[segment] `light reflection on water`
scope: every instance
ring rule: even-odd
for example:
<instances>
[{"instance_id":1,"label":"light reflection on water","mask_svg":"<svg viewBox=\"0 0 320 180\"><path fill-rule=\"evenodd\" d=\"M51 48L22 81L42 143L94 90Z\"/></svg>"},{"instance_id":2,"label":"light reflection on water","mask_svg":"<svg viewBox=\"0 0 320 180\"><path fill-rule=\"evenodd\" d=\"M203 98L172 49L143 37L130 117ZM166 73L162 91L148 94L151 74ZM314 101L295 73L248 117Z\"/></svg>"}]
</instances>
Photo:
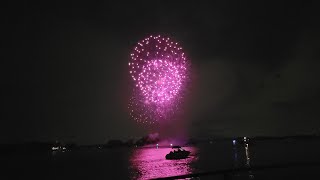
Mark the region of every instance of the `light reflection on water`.
<instances>
[{"instance_id":1,"label":"light reflection on water","mask_svg":"<svg viewBox=\"0 0 320 180\"><path fill-rule=\"evenodd\" d=\"M141 148L134 150L130 158L130 170L132 174L132 179L146 179L163 177L174 176L180 175L189 174L193 172L192 164L198 159L194 156L197 151L197 147L185 147L184 149L191 151L190 157L186 159L174 160L166 160L165 155L171 151L171 148Z\"/></svg>"}]
</instances>

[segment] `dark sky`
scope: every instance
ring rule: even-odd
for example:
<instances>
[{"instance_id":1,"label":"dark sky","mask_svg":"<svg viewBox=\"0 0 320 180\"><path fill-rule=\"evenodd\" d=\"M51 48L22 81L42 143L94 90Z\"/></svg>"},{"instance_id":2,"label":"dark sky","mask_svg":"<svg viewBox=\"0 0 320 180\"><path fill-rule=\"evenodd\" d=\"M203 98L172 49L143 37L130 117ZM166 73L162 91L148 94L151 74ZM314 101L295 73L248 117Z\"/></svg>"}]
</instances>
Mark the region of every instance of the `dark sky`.
<instances>
[{"instance_id":1,"label":"dark sky","mask_svg":"<svg viewBox=\"0 0 320 180\"><path fill-rule=\"evenodd\" d=\"M151 34L161 34L173 37L184 47L192 64L192 85L187 103L184 124L190 136L200 137L221 136L290 135L320 131L320 117L319 104L320 96L319 45L320 35L318 7L312 3L300 2L280 3L262 2L247 3L240 1L214 1L209 4L194 2L157 1L133 2L118 1L111 3L107 1L96 3L90 1L83 3L76 1L70 3L46 2L42 4L26 2L22 3L12 2L1 5L1 31L2 36L1 54L2 114L0 130L0 142L16 142L60 139L82 143L90 143L103 142L111 138L124 138L137 137L150 132L129 119L127 108L129 93L129 78L127 64L130 52L137 41Z\"/></svg>"}]
</instances>

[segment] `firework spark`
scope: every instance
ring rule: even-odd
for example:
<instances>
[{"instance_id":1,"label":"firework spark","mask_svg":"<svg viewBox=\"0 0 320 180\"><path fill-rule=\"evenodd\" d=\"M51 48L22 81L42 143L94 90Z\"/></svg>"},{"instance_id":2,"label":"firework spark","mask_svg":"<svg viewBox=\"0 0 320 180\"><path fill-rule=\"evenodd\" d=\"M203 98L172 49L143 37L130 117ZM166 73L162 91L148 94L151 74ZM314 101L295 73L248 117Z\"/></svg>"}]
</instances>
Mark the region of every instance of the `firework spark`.
<instances>
[{"instance_id":1,"label":"firework spark","mask_svg":"<svg viewBox=\"0 0 320 180\"><path fill-rule=\"evenodd\" d=\"M183 95L183 91L185 87L188 76L188 62L182 49L177 43L169 39L171 38L166 38L159 36L150 36L137 43L137 45L131 54L131 57L129 63L129 72L134 83L133 94L130 100L129 105L130 114L133 119L139 122L146 123L152 123L159 122L159 120L167 120L173 117L173 116L179 108Z\"/></svg>"}]
</instances>

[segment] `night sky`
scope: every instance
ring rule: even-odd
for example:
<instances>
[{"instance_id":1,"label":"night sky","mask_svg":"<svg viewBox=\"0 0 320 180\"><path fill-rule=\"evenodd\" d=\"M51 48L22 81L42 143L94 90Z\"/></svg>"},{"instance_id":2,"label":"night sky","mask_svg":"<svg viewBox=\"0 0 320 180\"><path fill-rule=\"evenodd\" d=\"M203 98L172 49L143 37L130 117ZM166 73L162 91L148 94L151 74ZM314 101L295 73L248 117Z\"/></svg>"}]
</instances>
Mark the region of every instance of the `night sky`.
<instances>
[{"instance_id":1,"label":"night sky","mask_svg":"<svg viewBox=\"0 0 320 180\"><path fill-rule=\"evenodd\" d=\"M299 2L280 3L262 2L247 3L240 1L216 1L206 5L197 1L182 2L158 1L133 2L129 4L124 1L95 3L91 1L84 3L77 1L70 3L47 2L42 4L26 2L22 3L12 2L1 5L1 71L2 107L0 131L0 142L50 141L57 139L82 143L98 143L113 138L123 139L141 136L151 132L147 127L143 127L129 118L127 106L129 96L130 80L128 70L129 55L138 40L152 34L160 34L169 36L180 42L192 64L192 83L188 90L189 94L185 107L185 117L180 121L190 137L266 136L281 136L320 132L319 92L320 88L319 54L320 44L319 11L315 4Z\"/></svg>"}]
</instances>

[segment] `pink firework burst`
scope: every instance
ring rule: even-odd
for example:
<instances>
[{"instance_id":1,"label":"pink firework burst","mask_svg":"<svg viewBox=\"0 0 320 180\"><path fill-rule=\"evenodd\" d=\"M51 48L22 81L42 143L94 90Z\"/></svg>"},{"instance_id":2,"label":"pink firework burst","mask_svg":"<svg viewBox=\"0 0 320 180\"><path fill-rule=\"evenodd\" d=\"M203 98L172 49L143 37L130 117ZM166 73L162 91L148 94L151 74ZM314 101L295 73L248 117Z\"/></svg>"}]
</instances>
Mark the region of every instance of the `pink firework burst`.
<instances>
[{"instance_id":1,"label":"pink firework burst","mask_svg":"<svg viewBox=\"0 0 320 180\"><path fill-rule=\"evenodd\" d=\"M170 38L166 38L159 36L150 36L137 43L132 53L129 63L129 72L134 83L133 91L133 95L130 100L129 104L130 114L132 118L139 122L146 123L152 123L170 119L179 110L179 106L181 102L188 75L188 70L189 64L182 49L177 42L172 41Z\"/></svg>"}]
</instances>

